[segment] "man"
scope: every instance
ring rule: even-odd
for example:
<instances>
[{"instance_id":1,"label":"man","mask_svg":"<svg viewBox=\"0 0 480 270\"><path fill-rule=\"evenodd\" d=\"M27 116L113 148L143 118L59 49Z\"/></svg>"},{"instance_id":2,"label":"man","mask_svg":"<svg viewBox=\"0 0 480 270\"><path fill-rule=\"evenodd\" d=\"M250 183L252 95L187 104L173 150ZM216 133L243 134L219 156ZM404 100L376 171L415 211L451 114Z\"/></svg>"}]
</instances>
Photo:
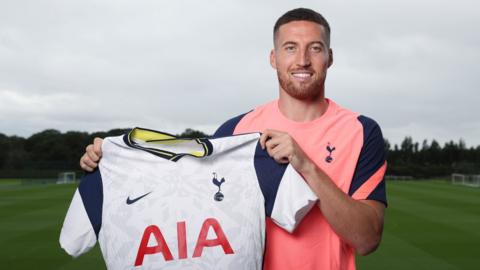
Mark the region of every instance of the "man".
<instances>
[{"instance_id":1,"label":"man","mask_svg":"<svg viewBox=\"0 0 480 270\"><path fill-rule=\"evenodd\" d=\"M318 207L314 208L303 221L293 235L286 234L271 222L267 222L267 238L265 260L265 269L355 269L355 252L363 256L374 251L380 242L383 229L384 211L386 203L385 186L383 178L386 168L382 136L379 126L371 119L346 110L325 97L324 84L328 68L333 64L333 53L330 47L330 28L323 16L312 10L300 8L289 11L279 18L274 26L274 47L270 55L270 63L277 72L279 83L279 99L258 107L252 111L229 120L218 129L214 136L219 136L251 132L263 132L260 141L271 157L281 163L290 163L300 173L319 199ZM93 145L88 146L86 152L80 162L83 169L90 170L94 168L101 154L100 147L102 139L96 139Z\"/></svg>"}]
</instances>

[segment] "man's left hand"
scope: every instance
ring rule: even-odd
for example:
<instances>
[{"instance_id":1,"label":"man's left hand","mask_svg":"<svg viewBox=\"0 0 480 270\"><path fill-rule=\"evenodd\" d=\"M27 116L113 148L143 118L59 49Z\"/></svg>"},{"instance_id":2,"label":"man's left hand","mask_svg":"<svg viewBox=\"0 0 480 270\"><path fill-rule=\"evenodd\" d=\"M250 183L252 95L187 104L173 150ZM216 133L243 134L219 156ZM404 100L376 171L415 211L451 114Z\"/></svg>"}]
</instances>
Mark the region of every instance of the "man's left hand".
<instances>
[{"instance_id":1,"label":"man's left hand","mask_svg":"<svg viewBox=\"0 0 480 270\"><path fill-rule=\"evenodd\" d=\"M288 133L276 130L270 129L266 129L262 134L260 138L260 142L262 149L266 149L269 155L276 161L283 164L290 163L298 172L302 174L306 172L315 168L315 164L311 160L300 147L293 138Z\"/></svg>"}]
</instances>

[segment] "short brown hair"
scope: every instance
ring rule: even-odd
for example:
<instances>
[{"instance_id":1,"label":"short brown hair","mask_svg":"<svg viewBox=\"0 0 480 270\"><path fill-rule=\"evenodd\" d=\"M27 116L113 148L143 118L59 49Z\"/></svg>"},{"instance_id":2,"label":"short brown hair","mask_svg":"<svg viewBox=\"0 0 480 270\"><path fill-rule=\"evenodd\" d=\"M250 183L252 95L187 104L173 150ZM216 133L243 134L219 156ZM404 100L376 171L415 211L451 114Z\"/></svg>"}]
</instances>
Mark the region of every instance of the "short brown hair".
<instances>
[{"instance_id":1,"label":"short brown hair","mask_svg":"<svg viewBox=\"0 0 480 270\"><path fill-rule=\"evenodd\" d=\"M278 31L281 26L290 22L295 21L309 21L314 22L320 25L324 28L326 36L326 42L328 47L330 44L330 27L326 19L319 13L313 10L305 8L298 8L289 11L282 15L276 22L273 31L274 41Z\"/></svg>"}]
</instances>

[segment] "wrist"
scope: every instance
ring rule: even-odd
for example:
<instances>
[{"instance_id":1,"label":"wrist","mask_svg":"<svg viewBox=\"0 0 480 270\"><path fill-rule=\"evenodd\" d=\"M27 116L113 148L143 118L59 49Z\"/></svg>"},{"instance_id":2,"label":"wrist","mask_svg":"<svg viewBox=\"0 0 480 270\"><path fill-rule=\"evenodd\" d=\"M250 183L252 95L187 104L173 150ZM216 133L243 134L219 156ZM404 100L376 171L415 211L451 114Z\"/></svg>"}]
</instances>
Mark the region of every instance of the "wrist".
<instances>
[{"instance_id":1,"label":"wrist","mask_svg":"<svg viewBox=\"0 0 480 270\"><path fill-rule=\"evenodd\" d=\"M301 172L299 172L304 178L306 182L310 185L312 181L315 182L322 181L328 179L330 179L328 175L320 168L315 164L312 162L310 163L305 165Z\"/></svg>"},{"instance_id":2,"label":"wrist","mask_svg":"<svg viewBox=\"0 0 480 270\"><path fill-rule=\"evenodd\" d=\"M317 174L319 172L317 172L319 168L311 161L308 161L303 163L298 172L305 177L307 177L309 178Z\"/></svg>"}]
</instances>

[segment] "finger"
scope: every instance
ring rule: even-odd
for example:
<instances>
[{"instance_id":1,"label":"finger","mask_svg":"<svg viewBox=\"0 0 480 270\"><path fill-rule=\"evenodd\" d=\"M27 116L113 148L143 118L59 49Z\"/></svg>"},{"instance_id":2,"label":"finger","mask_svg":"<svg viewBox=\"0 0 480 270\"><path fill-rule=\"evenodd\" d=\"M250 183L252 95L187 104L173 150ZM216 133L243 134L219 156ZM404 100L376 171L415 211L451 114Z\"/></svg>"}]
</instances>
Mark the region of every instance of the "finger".
<instances>
[{"instance_id":1,"label":"finger","mask_svg":"<svg viewBox=\"0 0 480 270\"><path fill-rule=\"evenodd\" d=\"M273 152L273 149L271 148L266 147L268 148L266 148L268 155L269 156L275 160L276 162L280 162L276 159L278 159L278 156L277 158Z\"/></svg>"},{"instance_id":2,"label":"finger","mask_svg":"<svg viewBox=\"0 0 480 270\"><path fill-rule=\"evenodd\" d=\"M280 145L284 144L285 141L283 137L281 136L276 136L268 139L265 144L266 148L268 148L272 149Z\"/></svg>"},{"instance_id":3,"label":"finger","mask_svg":"<svg viewBox=\"0 0 480 270\"><path fill-rule=\"evenodd\" d=\"M279 144L274 142L270 140L268 140L265 145L266 149L270 156L274 155L273 154L273 150L277 147L279 146Z\"/></svg>"},{"instance_id":4,"label":"finger","mask_svg":"<svg viewBox=\"0 0 480 270\"><path fill-rule=\"evenodd\" d=\"M271 150L271 155L278 163L282 163L283 164L285 163L289 163L293 154L292 148L288 145L282 144L284 145L279 145Z\"/></svg>"},{"instance_id":5,"label":"finger","mask_svg":"<svg viewBox=\"0 0 480 270\"><path fill-rule=\"evenodd\" d=\"M79 162L79 167L80 165L81 169L86 170L87 168L88 167L84 164L83 160L83 156L82 156Z\"/></svg>"},{"instance_id":6,"label":"finger","mask_svg":"<svg viewBox=\"0 0 480 270\"><path fill-rule=\"evenodd\" d=\"M98 137L96 137L95 139L94 137L94 142L93 146L94 144L93 150L97 155L97 156L101 157L102 155L102 151L101 146L102 148L103 139Z\"/></svg>"},{"instance_id":7,"label":"finger","mask_svg":"<svg viewBox=\"0 0 480 270\"><path fill-rule=\"evenodd\" d=\"M270 137L265 143L264 141L264 145L263 149L267 151L267 152L270 157L274 157L272 155L272 151L275 146L276 145L272 144Z\"/></svg>"},{"instance_id":8,"label":"finger","mask_svg":"<svg viewBox=\"0 0 480 270\"><path fill-rule=\"evenodd\" d=\"M85 165L84 166L83 164L82 169L87 172L92 172L94 169Z\"/></svg>"},{"instance_id":9,"label":"finger","mask_svg":"<svg viewBox=\"0 0 480 270\"><path fill-rule=\"evenodd\" d=\"M85 159L86 155L84 155L80 160L80 167L84 170L89 172L93 171L93 168L88 165L85 161Z\"/></svg>"},{"instance_id":10,"label":"finger","mask_svg":"<svg viewBox=\"0 0 480 270\"><path fill-rule=\"evenodd\" d=\"M279 144L273 141L275 139L271 139L266 142L266 150L269 156L279 163L288 163L288 159L285 159L286 155L283 153L287 152L284 150L278 151L281 149L286 148L286 146Z\"/></svg>"},{"instance_id":11,"label":"finger","mask_svg":"<svg viewBox=\"0 0 480 270\"><path fill-rule=\"evenodd\" d=\"M86 154L84 154L83 161L84 164L89 168L93 169L97 167L98 165L98 163L90 159L90 157Z\"/></svg>"},{"instance_id":12,"label":"finger","mask_svg":"<svg viewBox=\"0 0 480 270\"><path fill-rule=\"evenodd\" d=\"M283 155L272 155L272 157L276 162L281 164L285 164L289 163L289 159Z\"/></svg>"},{"instance_id":13,"label":"finger","mask_svg":"<svg viewBox=\"0 0 480 270\"><path fill-rule=\"evenodd\" d=\"M267 140L269 139L268 135L265 131L264 133L262 133L259 141L262 149L265 150Z\"/></svg>"},{"instance_id":14,"label":"finger","mask_svg":"<svg viewBox=\"0 0 480 270\"><path fill-rule=\"evenodd\" d=\"M280 135L284 133L280 131L271 129L265 129L262 133L261 137L260 138L260 143L262 147L262 149L265 149L267 141Z\"/></svg>"},{"instance_id":15,"label":"finger","mask_svg":"<svg viewBox=\"0 0 480 270\"><path fill-rule=\"evenodd\" d=\"M96 162L98 161L100 157L95 153L94 149L94 145L91 144L86 147L86 152L87 156L91 161Z\"/></svg>"}]
</instances>

